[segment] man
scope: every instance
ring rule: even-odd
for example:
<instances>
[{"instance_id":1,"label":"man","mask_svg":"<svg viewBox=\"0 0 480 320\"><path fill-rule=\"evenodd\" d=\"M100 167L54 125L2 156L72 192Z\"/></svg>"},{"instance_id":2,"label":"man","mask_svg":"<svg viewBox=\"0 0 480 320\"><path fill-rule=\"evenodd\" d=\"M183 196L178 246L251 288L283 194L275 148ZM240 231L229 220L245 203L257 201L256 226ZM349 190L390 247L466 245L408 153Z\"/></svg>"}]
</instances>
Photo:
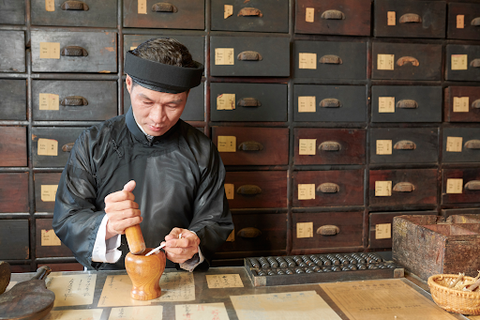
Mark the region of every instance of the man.
<instances>
[{"instance_id":1,"label":"man","mask_svg":"<svg viewBox=\"0 0 480 320\"><path fill-rule=\"evenodd\" d=\"M225 169L217 151L210 139L180 119L185 106L190 88L200 85L204 66L192 60L187 48L174 39L150 39L127 53L125 60L126 83L131 99L131 107L125 115L118 116L85 130L76 141L61 177L57 192L53 221L53 228L60 239L71 249L78 261L88 269L124 269L124 256L129 252L124 234L126 228L140 224L147 249L153 248L166 241L167 268L175 263L181 268L191 271L198 266L208 267L211 257L233 229L233 225L224 190Z\"/></svg>"}]
</instances>

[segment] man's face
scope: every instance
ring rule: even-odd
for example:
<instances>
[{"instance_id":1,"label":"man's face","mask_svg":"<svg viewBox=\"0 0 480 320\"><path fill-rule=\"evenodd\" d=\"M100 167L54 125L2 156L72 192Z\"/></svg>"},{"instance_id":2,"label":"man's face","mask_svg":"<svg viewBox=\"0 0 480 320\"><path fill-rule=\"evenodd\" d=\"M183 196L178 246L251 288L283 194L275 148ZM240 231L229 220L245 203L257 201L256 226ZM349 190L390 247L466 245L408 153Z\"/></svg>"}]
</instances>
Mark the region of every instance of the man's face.
<instances>
[{"instance_id":1,"label":"man's face","mask_svg":"<svg viewBox=\"0 0 480 320\"><path fill-rule=\"evenodd\" d=\"M132 81L131 77L127 75L126 82L130 96L133 112L136 120L146 133L152 136L161 136L176 124L184 110L188 95L188 92L176 94L166 93L150 90L139 85L132 86Z\"/></svg>"}]
</instances>

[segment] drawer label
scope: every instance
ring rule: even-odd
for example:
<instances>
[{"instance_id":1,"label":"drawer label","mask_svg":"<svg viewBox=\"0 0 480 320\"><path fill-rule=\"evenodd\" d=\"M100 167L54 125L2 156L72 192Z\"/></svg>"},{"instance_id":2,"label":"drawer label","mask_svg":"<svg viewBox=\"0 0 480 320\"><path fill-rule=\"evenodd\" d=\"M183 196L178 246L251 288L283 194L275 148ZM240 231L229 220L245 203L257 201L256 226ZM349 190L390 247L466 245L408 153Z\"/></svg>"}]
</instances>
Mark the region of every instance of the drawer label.
<instances>
[{"instance_id":1,"label":"drawer label","mask_svg":"<svg viewBox=\"0 0 480 320\"><path fill-rule=\"evenodd\" d=\"M234 184L224 184L225 191L227 200L233 200L234 198L235 191L234 188Z\"/></svg>"},{"instance_id":2,"label":"drawer label","mask_svg":"<svg viewBox=\"0 0 480 320\"><path fill-rule=\"evenodd\" d=\"M313 238L313 222L305 222L303 223L297 223L296 230L297 228L297 238Z\"/></svg>"},{"instance_id":3,"label":"drawer label","mask_svg":"<svg viewBox=\"0 0 480 320\"><path fill-rule=\"evenodd\" d=\"M55 201L56 191L57 191L58 185L41 185L41 201L46 202L53 202Z\"/></svg>"},{"instance_id":4,"label":"drawer label","mask_svg":"<svg viewBox=\"0 0 480 320\"><path fill-rule=\"evenodd\" d=\"M375 196L380 197L391 196L392 194L392 181L375 181Z\"/></svg>"},{"instance_id":5,"label":"drawer label","mask_svg":"<svg viewBox=\"0 0 480 320\"><path fill-rule=\"evenodd\" d=\"M298 200L314 200L315 198L315 184L298 184Z\"/></svg>"},{"instance_id":6,"label":"drawer label","mask_svg":"<svg viewBox=\"0 0 480 320\"><path fill-rule=\"evenodd\" d=\"M60 43L52 42L40 42L40 59L60 59Z\"/></svg>"},{"instance_id":7,"label":"drawer label","mask_svg":"<svg viewBox=\"0 0 480 320\"><path fill-rule=\"evenodd\" d=\"M41 232L41 246L61 246L61 241L56 235L53 229L49 230L46 230L42 229Z\"/></svg>"},{"instance_id":8,"label":"drawer label","mask_svg":"<svg viewBox=\"0 0 480 320\"><path fill-rule=\"evenodd\" d=\"M226 93L217 96L217 110L234 110L235 108L236 99L235 98L235 94L226 94Z\"/></svg>"},{"instance_id":9,"label":"drawer label","mask_svg":"<svg viewBox=\"0 0 480 320\"><path fill-rule=\"evenodd\" d=\"M299 69L317 69L317 54L315 53L299 53Z\"/></svg>"},{"instance_id":10,"label":"drawer label","mask_svg":"<svg viewBox=\"0 0 480 320\"><path fill-rule=\"evenodd\" d=\"M313 23L314 21L315 9L310 7L307 7L306 9L305 20L306 22Z\"/></svg>"},{"instance_id":11,"label":"drawer label","mask_svg":"<svg viewBox=\"0 0 480 320\"><path fill-rule=\"evenodd\" d=\"M390 26L395 26L396 24L396 12L394 11L388 11L387 14L387 25Z\"/></svg>"},{"instance_id":12,"label":"drawer label","mask_svg":"<svg viewBox=\"0 0 480 320\"><path fill-rule=\"evenodd\" d=\"M233 5L229 5L225 4L224 7L224 19L226 19L231 16L233 15Z\"/></svg>"},{"instance_id":13,"label":"drawer label","mask_svg":"<svg viewBox=\"0 0 480 320\"><path fill-rule=\"evenodd\" d=\"M58 154L58 141L51 139L38 138L37 154L40 156L57 156Z\"/></svg>"},{"instance_id":14,"label":"drawer label","mask_svg":"<svg viewBox=\"0 0 480 320\"><path fill-rule=\"evenodd\" d=\"M463 188L463 179L447 179L446 193L449 194L462 194Z\"/></svg>"},{"instance_id":15,"label":"drawer label","mask_svg":"<svg viewBox=\"0 0 480 320\"><path fill-rule=\"evenodd\" d=\"M47 93L40 93L39 96L39 110L51 110L56 111L54 110L59 110L59 95Z\"/></svg>"},{"instance_id":16,"label":"drawer label","mask_svg":"<svg viewBox=\"0 0 480 320\"><path fill-rule=\"evenodd\" d=\"M45 0L45 8L47 12L54 12L55 10L55 0Z\"/></svg>"},{"instance_id":17,"label":"drawer label","mask_svg":"<svg viewBox=\"0 0 480 320\"><path fill-rule=\"evenodd\" d=\"M138 0L138 14L147 14L147 0Z\"/></svg>"},{"instance_id":18,"label":"drawer label","mask_svg":"<svg viewBox=\"0 0 480 320\"><path fill-rule=\"evenodd\" d=\"M469 97L453 97L453 112L469 112Z\"/></svg>"},{"instance_id":19,"label":"drawer label","mask_svg":"<svg viewBox=\"0 0 480 320\"><path fill-rule=\"evenodd\" d=\"M218 147L217 147L219 152L236 152L236 137L234 136L218 136Z\"/></svg>"},{"instance_id":20,"label":"drawer label","mask_svg":"<svg viewBox=\"0 0 480 320\"><path fill-rule=\"evenodd\" d=\"M392 140L377 140L376 143L376 154L379 155L391 155L392 153Z\"/></svg>"},{"instance_id":21,"label":"drawer label","mask_svg":"<svg viewBox=\"0 0 480 320\"><path fill-rule=\"evenodd\" d=\"M461 137L447 137L446 147L446 151L449 152L462 152L462 144L463 138Z\"/></svg>"},{"instance_id":22,"label":"drawer label","mask_svg":"<svg viewBox=\"0 0 480 320\"><path fill-rule=\"evenodd\" d=\"M378 104L379 104L379 108L378 112L381 113L395 113L395 97L379 97Z\"/></svg>"},{"instance_id":23,"label":"drawer label","mask_svg":"<svg viewBox=\"0 0 480 320\"><path fill-rule=\"evenodd\" d=\"M465 24L464 21L464 15L457 15L456 18L456 28L459 29L464 29Z\"/></svg>"},{"instance_id":24,"label":"drawer label","mask_svg":"<svg viewBox=\"0 0 480 320\"><path fill-rule=\"evenodd\" d=\"M215 48L215 65L234 65L234 48Z\"/></svg>"},{"instance_id":25,"label":"drawer label","mask_svg":"<svg viewBox=\"0 0 480 320\"><path fill-rule=\"evenodd\" d=\"M385 224L377 224L375 227L375 239L390 239L391 237L391 223L387 223Z\"/></svg>"},{"instance_id":26,"label":"drawer label","mask_svg":"<svg viewBox=\"0 0 480 320\"><path fill-rule=\"evenodd\" d=\"M394 70L394 55L392 54L378 54L377 57L377 69L380 70Z\"/></svg>"},{"instance_id":27,"label":"drawer label","mask_svg":"<svg viewBox=\"0 0 480 320\"><path fill-rule=\"evenodd\" d=\"M226 240L228 242L234 242L235 240L235 228L230 234Z\"/></svg>"},{"instance_id":28,"label":"drawer label","mask_svg":"<svg viewBox=\"0 0 480 320\"><path fill-rule=\"evenodd\" d=\"M452 55L451 56L451 69L454 70L468 70L468 55L464 54L454 54Z\"/></svg>"},{"instance_id":29,"label":"drawer label","mask_svg":"<svg viewBox=\"0 0 480 320\"><path fill-rule=\"evenodd\" d=\"M306 112L316 112L316 97L314 96L299 96L298 99L298 111L299 113Z\"/></svg>"},{"instance_id":30,"label":"drawer label","mask_svg":"<svg viewBox=\"0 0 480 320\"><path fill-rule=\"evenodd\" d=\"M207 283L209 289L222 288L227 288L244 287L244 286L239 274L217 274L213 275L206 275L206 279ZM192 310L186 306L187 311L182 314L187 314L192 313ZM183 319L187 319L191 317L187 317ZM213 312L210 314L214 314ZM204 318L208 318L207 316Z\"/></svg>"},{"instance_id":31,"label":"drawer label","mask_svg":"<svg viewBox=\"0 0 480 320\"><path fill-rule=\"evenodd\" d=\"M316 155L316 139L299 139L299 155Z\"/></svg>"}]
</instances>

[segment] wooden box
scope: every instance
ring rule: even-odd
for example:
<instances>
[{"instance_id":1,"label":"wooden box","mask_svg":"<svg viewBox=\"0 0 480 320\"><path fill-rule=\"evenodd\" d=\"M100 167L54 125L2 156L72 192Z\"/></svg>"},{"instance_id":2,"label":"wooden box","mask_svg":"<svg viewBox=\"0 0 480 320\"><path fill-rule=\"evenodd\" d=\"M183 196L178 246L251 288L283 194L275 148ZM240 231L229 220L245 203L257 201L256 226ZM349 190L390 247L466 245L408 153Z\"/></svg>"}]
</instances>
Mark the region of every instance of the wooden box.
<instances>
[{"instance_id":1,"label":"wooden box","mask_svg":"<svg viewBox=\"0 0 480 320\"><path fill-rule=\"evenodd\" d=\"M14 166L23 167L27 166L27 138L26 127L12 127L0 126L0 136L3 140L0 144L0 167L5 167Z\"/></svg>"},{"instance_id":2,"label":"wooden box","mask_svg":"<svg viewBox=\"0 0 480 320\"><path fill-rule=\"evenodd\" d=\"M52 224L52 219L36 219L36 258L53 257L73 257L73 254L69 248L64 244L61 241L56 235L53 229Z\"/></svg>"},{"instance_id":3,"label":"wooden box","mask_svg":"<svg viewBox=\"0 0 480 320\"><path fill-rule=\"evenodd\" d=\"M476 86L449 86L444 89L445 93L444 104L444 117L446 122L480 122L480 87Z\"/></svg>"},{"instance_id":4,"label":"wooden box","mask_svg":"<svg viewBox=\"0 0 480 320\"><path fill-rule=\"evenodd\" d=\"M26 120L26 109L27 105L26 96L26 88L27 88L25 80L18 80L2 79L0 82L0 88L2 88L2 99L0 99L0 120Z\"/></svg>"},{"instance_id":5,"label":"wooden box","mask_svg":"<svg viewBox=\"0 0 480 320\"><path fill-rule=\"evenodd\" d=\"M28 184L29 172L24 172L22 173L0 173L0 213L12 213L27 212L29 211L28 190Z\"/></svg>"},{"instance_id":6,"label":"wooden box","mask_svg":"<svg viewBox=\"0 0 480 320\"><path fill-rule=\"evenodd\" d=\"M457 39L480 40L480 34L478 31L478 27L480 23L480 3L465 3L453 2L448 4L448 17L447 38L452 39Z\"/></svg>"},{"instance_id":7,"label":"wooden box","mask_svg":"<svg viewBox=\"0 0 480 320\"><path fill-rule=\"evenodd\" d=\"M35 193L35 212L46 212L53 213L55 204L55 200L56 192L60 179L62 173L34 173Z\"/></svg>"},{"instance_id":8,"label":"wooden box","mask_svg":"<svg viewBox=\"0 0 480 320\"><path fill-rule=\"evenodd\" d=\"M24 31L5 31L1 30L0 33L0 72L26 72L25 61L25 35Z\"/></svg>"}]
</instances>

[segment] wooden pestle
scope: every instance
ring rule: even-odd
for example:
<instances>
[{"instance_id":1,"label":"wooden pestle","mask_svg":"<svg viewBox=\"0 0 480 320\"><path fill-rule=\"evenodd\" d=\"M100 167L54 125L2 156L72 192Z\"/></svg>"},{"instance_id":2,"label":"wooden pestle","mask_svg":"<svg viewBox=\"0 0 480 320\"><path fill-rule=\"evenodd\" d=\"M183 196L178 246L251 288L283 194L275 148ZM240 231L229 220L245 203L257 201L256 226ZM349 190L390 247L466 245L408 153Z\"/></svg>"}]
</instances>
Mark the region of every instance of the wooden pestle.
<instances>
[{"instance_id":1,"label":"wooden pestle","mask_svg":"<svg viewBox=\"0 0 480 320\"><path fill-rule=\"evenodd\" d=\"M131 227L129 227L125 229L125 233L130 251L133 254L141 254L145 251L146 247L141 229L139 224L136 225Z\"/></svg>"}]
</instances>

